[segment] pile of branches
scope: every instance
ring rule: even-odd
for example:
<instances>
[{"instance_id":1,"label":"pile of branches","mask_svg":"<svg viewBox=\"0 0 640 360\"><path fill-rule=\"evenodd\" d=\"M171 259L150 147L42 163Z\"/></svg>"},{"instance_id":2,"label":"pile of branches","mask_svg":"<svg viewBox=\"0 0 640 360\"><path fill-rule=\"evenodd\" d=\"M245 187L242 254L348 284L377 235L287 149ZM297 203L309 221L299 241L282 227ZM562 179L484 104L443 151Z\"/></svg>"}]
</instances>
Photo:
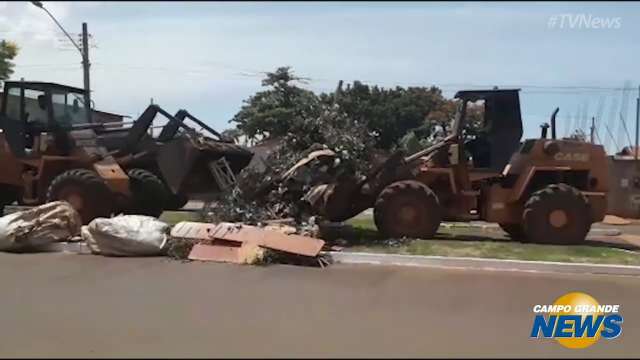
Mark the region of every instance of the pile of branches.
<instances>
[{"instance_id":1,"label":"pile of branches","mask_svg":"<svg viewBox=\"0 0 640 360\"><path fill-rule=\"evenodd\" d=\"M364 123L350 118L336 104L322 105L322 110L318 118L304 118L297 121L283 139L282 144L272 156L267 161L268 165L277 173L284 171L294 165L300 158L322 146L334 151L340 160L336 175L341 176L356 175L368 170L368 161L375 144L376 134L370 131Z\"/></svg>"},{"instance_id":2,"label":"pile of branches","mask_svg":"<svg viewBox=\"0 0 640 360\"><path fill-rule=\"evenodd\" d=\"M340 181L346 178L364 176L370 167L371 156L375 153L374 148L376 135L370 132L364 124L349 118L334 104L323 105L319 116L300 118L291 129L281 140L279 146L265 159L265 170L259 171L254 168L246 168L237 176L238 186L234 191L224 194L204 210L207 221L215 222L219 221L240 222L257 225L269 219L292 218L298 226L308 224L312 214L308 205L301 199L315 185ZM332 150L336 155L315 159L285 179L283 174L312 152L325 149Z\"/></svg>"}]
</instances>

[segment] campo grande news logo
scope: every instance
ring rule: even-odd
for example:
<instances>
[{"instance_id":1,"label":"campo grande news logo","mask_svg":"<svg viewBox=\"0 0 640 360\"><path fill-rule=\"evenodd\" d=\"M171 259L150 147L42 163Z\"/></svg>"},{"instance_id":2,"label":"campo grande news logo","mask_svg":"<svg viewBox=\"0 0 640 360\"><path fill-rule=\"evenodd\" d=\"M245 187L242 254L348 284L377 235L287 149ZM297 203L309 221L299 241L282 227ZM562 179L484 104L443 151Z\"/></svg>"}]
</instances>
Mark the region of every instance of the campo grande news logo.
<instances>
[{"instance_id":1,"label":"campo grande news logo","mask_svg":"<svg viewBox=\"0 0 640 360\"><path fill-rule=\"evenodd\" d=\"M579 349L588 347L594 344L601 338L611 340L620 336L622 332L623 317L620 313L620 305L601 305L590 295L580 292L571 292L560 297L551 305L535 305L532 310L535 315L530 337L540 339L554 339L564 346L571 349Z\"/></svg>"}]
</instances>

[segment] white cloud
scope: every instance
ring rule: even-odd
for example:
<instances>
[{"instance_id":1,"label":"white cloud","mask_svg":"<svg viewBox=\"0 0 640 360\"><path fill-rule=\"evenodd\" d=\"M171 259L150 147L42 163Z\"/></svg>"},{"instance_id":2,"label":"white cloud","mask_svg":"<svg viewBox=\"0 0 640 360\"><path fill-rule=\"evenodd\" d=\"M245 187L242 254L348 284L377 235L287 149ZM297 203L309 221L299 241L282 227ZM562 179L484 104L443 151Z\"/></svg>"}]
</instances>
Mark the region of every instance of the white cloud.
<instances>
[{"instance_id":1,"label":"white cloud","mask_svg":"<svg viewBox=\"0 0 640 360\"><path fill-rule=\"evenodd\" d=\"M59 31L54 23L43 10L36 7L29 2L5 2L3 5L3 10L0 16L0 29L3 33L3 37L18 42L22 47L33 44L53 46L56 37ZM44 6L62 23L69 13L70 4L59 2L47 2Z\"/></svg>"},{"instance_id":2,"label":"white cloud","mask_svg":"<svg viewBox=\"0 0 640 360\"><path fill-rule=\"evenodd\" d=\"M99 3L93 2L61 3L49 1L44 3L68 31L79 32L82 21L87 21L98 48L91 50L93 88L97 105L106 110L133 114L141 112L151 97L167 107L195 108L221 127L241 105L242 101L260 88L260 78L236 75L241 72L271 71L277 66L291 65L298 74L321 80L308 85L313 89L333 90L337 80L366 80L387 86L392 85L446 83L497 84L591 84L601 81L608 85L633 72L637 49L633 40L632 11L620 32L550 32L546 27L547 16L558 11L546 6L497 4L387 5L384 11L366 4L345 6L314 4L259 6L242 5L241 12L231 4L201 3ZM16 77L54 81L82 86L78 52L57 50L56 39L65 37L46 14L27 2L19 3L0 3L0 36L16 40L21 47L16 69ZM546 113L546 107L539 108L532 106L533 112ZM30 67L29 64L53 64L49 67ZM581 11L578 5L563 5Z\"/></svg>"},{"instance_id":3,"label":"white cloud","mask_svg":"<svg viewBox=\"0 0 640 360\"><path fill-rule=\"evenodd\" d=\"M78 8L81 9L94 9L101 6L105 5L105 2L101 1L79 1L73 3L73 6Z\"/></svg>"}]
</instances>

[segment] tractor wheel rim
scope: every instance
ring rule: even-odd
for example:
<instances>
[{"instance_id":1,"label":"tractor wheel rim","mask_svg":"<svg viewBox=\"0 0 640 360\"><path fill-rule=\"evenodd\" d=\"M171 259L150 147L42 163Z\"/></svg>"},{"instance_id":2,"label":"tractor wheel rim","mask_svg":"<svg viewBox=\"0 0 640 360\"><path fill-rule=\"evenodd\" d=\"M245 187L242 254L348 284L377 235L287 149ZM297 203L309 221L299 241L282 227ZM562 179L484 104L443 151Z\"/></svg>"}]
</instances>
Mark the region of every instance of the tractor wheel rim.
<instances>
[{"instance_id":1,"label":"tractor wheel rim","mask_svg":"<svg viewBox=\"0 0 640 360\"><path fill-rule=\"evenodd\" d=\"M77 194L69 194L64 200L71 204L72 207L78 211L82 209L84 204L83 205L83 200L81 196Z\"/></svg>"},{"instance_id":2,"label":"tractor wheel rim","mask_svg":"<svg viewBox=\"0 0 640 360\"><path fill-rule=\"evenodd\" d=\"M399 209L398 215L400 222L404 224L411 224L415 222L416 216L417 215L416 211L413 207L409 206L405 206Z\"/></svg>"},{"instance_id":3,"label":"tractor wheel rim","mask_svg":"<svg viewBox=\"0 0 640 360\"><path fill-rule=\"evenodd\" d=\"M568 217L565 211L563 210L556 209L549 214L549 221L552 226L556 228L561 228L565 226L568 222Z\"/></svg>"}]
</instances>

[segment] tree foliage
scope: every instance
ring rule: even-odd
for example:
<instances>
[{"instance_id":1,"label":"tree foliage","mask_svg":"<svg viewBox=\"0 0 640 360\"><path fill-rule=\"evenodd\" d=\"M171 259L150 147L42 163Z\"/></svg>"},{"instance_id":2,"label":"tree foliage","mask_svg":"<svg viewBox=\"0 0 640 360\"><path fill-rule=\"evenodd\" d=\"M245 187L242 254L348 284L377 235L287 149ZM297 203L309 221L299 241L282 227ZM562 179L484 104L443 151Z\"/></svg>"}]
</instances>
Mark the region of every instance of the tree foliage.
<instances>
[{"instance_id":1,"label":"tree foliage","mask_svg":"<svg viewBox=\"0 0 640 360\"><path fill-rule=\"evenodd\" d=\"M13 42L2 40L0 43L0 80L5 80L9 78L13 73L13 69L14 65L11 61L18 55L19 47Z\"/></svg>"},{"instance_id":2,"label":"tree foliage","mask_svg":"<svg viewBox=\"0 0 640 360\"><path fill-rule=\"evenodd\" d=\"M293 75L289 67L280 67L273 73L267 73L262 85L270 89L261 91L250 97L231 121L237 123L237 128L249 138L264 137L270 136L279 137L286 135L295 124L297 120L319 115L319 98L312 92L294 85L303 79Z\"/></svg>"},{"instance_id":3,"label":"tree foliage","mask_svg":"<svg viewBox=\"0 0 640 360\"><path fill-rule=\"evenodd\" d=\"M388 149L397 144L399 140L410 130L424 125L430 113L446 100L442 96L441 90L435 87L412 87L406 88L398 87L391 89L387 89L376 86L369 86L356 81L352 85L348 85L344 92L339 88L339 94L336 98L336 102L347 115L364 123L372 131L379 135L376 144L379 148Z\"/></svg>"},{"instance_id":4,"label":"tree foliage","mask_svg":"<svg viewBox=\"0 0 640 360\"><path fill-rule=\"evenodd\" d=\"M427 146L438 138L450 131L449 127L455 115L458 102L452 99L446 99L438 87L404 87L386 88L372 86L356 81L343 87L341 82L334 93L324 93L319 95L298 86L304 79L297 76L287 67L282 67L271 73L267 73L262 85L268 89L258 92L245 101L241 109L230 122L235 123L238 131L249 138L274 137L286 137L291 141L307 146L315 142L325 143L333 139L323 139L322 132L323 126L336 126L327 122L327 113L334 114L330 120L342 119L344 130L349 130L349 126L358 126L358 131L368 133L368 140L372 140L375 148L388 150L400 147L407 149ZM466 131L472 134L482 115L481 107L471 107L468 112L471 119L471 124Z\"/></svg>"}]
</instances>

